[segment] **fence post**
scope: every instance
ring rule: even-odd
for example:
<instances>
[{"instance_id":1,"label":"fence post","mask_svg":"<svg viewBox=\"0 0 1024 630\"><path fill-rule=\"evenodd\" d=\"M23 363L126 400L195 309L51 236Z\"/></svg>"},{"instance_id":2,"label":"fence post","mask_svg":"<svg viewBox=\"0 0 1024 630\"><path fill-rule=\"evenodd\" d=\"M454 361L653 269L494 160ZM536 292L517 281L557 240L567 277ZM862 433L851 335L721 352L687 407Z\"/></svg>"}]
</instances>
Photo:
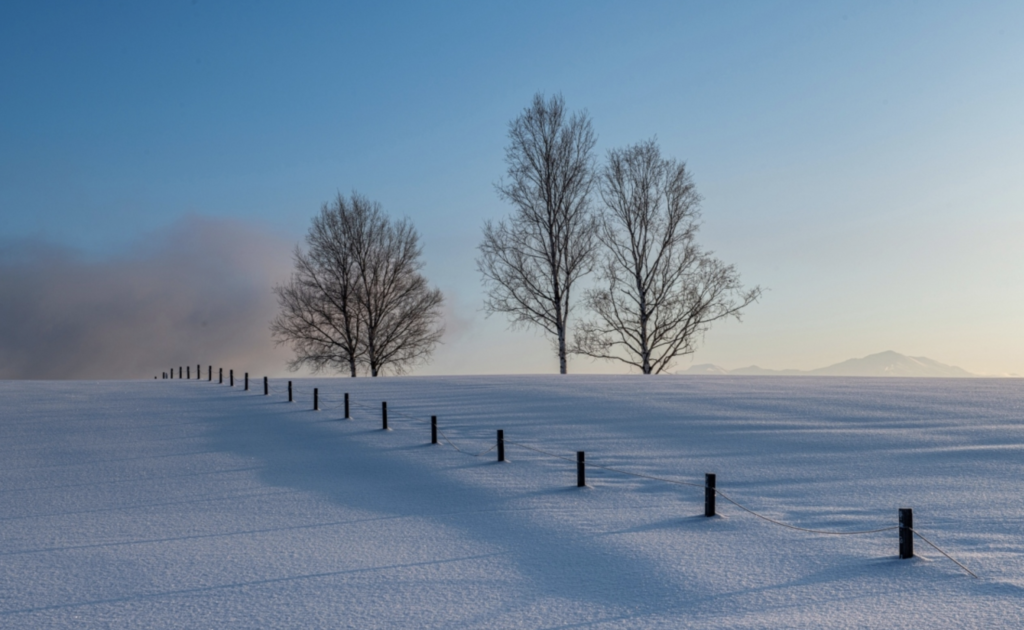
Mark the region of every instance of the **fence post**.
<instances>
[{"instance_id":1,"label":"fence post","mask_svg":"<svg viewBox=\"0 0 1024 630\"><path fill-rule=\"evenodd\" d=\"M233 387L234 385L233 369L231 369L230 372L230 386Z\"/></svg>"},{"instance_id":2,"label":"fence post","mask_svg":"<svg viewBox=\"0 0 1024 630\"><path fill-rule=\"evenodd\" d=\"M212 382L212 365L209 365L208 368L208 382Z\"/></svg>"},{"instance_id":3,"label":"fence post","mask_svg":"<svg viewBox=\"0 0 1024 630\"><path fill-rule=\"evenodd\" d=\"M344 393L344 419L350 419L349 404L349 393Z\"/></svg>"},{"instance_id":4,"label":"fence post","mask_svg":"<svg viewBox=\"0 0 1024 630\"><path fill-rule=\"evenodd\" d=\"M579 451L576 458L577 466L577 487L586 487L585 472L585 451Z\"/></svg>"},{"instance_id":5,"label":"fence post","mask_svg":"<svg viewBox=\"0 0 1024 630\"><path fill-rule=\"evenodd\" d=\"M505 460L504 438L503 431L499 429L497 432L497 462L504 462Z\"/></svg>"},{"instance_id":6,"label":"fence post","mask_svg":"<svg viewBox=\"0 0 1024 630\"><path fill-rule=\"evenodd\" d=\"M431 416L431 444L438 444L437 437L437 416Z\"/></svg>"},{"instance_id":7,"label":"fence post","mask_svg":"<svg viewBox=\"0 0 1024 630\"><path fill-rule=\"evenodd\" d=\"M249 381L248 374L247 371L244 375L244 390L247 391L249 390Z\"/></svg>"},{"instance_id":8,"label":"fence post","mask_svg":"<svg viewBox=\"0 0 1024 630\"><path fill-rule=\"evenodd\" d=\"M716 515L716 474L710 473L706 473L705 496L705 517L712 517Z\"/></svg>"},{"instance_id":9,"label":"fence post","mask_svg":"<svg viewBox=\"0 0 1024 630\"><path fill-rule=\"evenodd\" d=\"M197 380L201 380L201 364L197 364Z\"/></svg>"},{"instance_id":10,"label":"fence post","mask_svg":"<svg viewBox=\"0 0 1024 630\"><path fill-rule=\"evenodd\" d=\"M268 377L265 376L263 380L264 388L264 395L268 395L269 391L268 386Z\"/></svg>"},{"instance_id":11,"label":"fence post","mask_svg":"<svg viewBox=\"0 0 1024 630\"><path fill-rule=\"evenodd\" d=\"M318 411L318 388L314 388L314 411Z\"/></svg>"},{"instance_id":12,"label":"fence post","mask_svg":"<svg viewBox=\"0 0 1024 630\"><path fill-rule=\"evenodd\" d=\"M182 377L182 373L183 374L181 365L180 367L179 365L179 381Z\"/></svg>"},{"instance_id":13,"label":"fence post","mask_svg":"<svg viewBox=\"0 0 1024 630\"><path fill-rule=\"evenodd\" d=\"M288 384L288 402L293 402L292 383L289 379Z\"/></svg>"},{"instance_id":14,"label":"fence post","mask_svg":"<svg viewBox=\"0 0 1024 630\"><path fill-rule=\"evenodd\" d=\"M190 380L191 376L190 375L190 366L186 366L186 380Z\"/></svg>"},{"instance_id":15,"label":"fence post","mask_svg":"<svg viewBox=\"0 0 1024 630\"><path fill-rule=\"evenodd\" d=\"M912 508L899 508L899 555L900 559L908 559L914 557Z\"/></svg>"},{"instance_id":16,"label":"fence post","mask_svg":"<svg viewBox=\"0 0 1024 630\"><path fill-rule=\"evenodd\" d=\"M387 406L387 402L382 402L382 421L383 427L382 425L383 430L388 430Z\"/></svg>"}]
</instances>

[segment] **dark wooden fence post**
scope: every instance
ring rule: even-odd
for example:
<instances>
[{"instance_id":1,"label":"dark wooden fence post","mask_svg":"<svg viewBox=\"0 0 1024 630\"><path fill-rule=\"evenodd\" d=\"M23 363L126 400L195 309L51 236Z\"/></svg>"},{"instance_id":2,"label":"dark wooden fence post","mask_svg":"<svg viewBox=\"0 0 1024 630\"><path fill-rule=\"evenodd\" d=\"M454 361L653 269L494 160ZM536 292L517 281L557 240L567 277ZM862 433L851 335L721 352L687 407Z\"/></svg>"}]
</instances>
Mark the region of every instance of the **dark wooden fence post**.
<instances>
[{"instance_id":1,"label":"dark wooden fence post","mask_svg":"<svg viewBox=\"0 0 1024 630\"><path fill-rule=\"evenodd\" d=\"M268 377L265 376L263 380L264 390L264 395L268 395L269 391L268 384Z\"/></svg>"},{"instance_id":2,"label":"dark wooden fence post","mask_svg":"<svg viewBox=\"0 0 1024 630\"><path fill-rule=\"evenodd\" d=\"M186 380L190 380L191 376L190 375L190 366L186 366Z\"/></svg>"},{"instance_id":3,"label":"dark wooden fence post","mask_svg":"<svg viewBox=\"0 0 1024 630\"><path fill-rule=\"evenodd\" d=\"M209 366L208 367L208 382L212 382L212 365L211 365Z\"/></svg>"},{"instance_id":4,"label":"dark wooden fence post","mask_svg":"<svg viewBox=\"0 0 1024 630\"><path fill-rule=\"evenodd\" d=\"M292 381L288 380L288 400L289 402L293 402L293 400Z\"/></svg>"},{"instance_id":5,"label":"dark wooden fence post","mask_svg":"<svg viewBox=\"0 0 1024 630\"><path fill-rule=\"evenodd\" d=\"M201 380L201 364L197 364L197 380Z\"/></svg>"},{"instance_id":6,"label":"dark wooden fence post","mask_svg":"<svg viewBox=\"0 0 1024 630\"><path fill-rule=\"evenodd\" d=\"M382 402L382 425L383 430L388 430L387 404L386 402Z\"/></svg>"},{"instance_id":7,"label":"dark wooden fence post","mask_svg":"<svg viewBox=\"0 0 1024 630\"><path fill-rule=\"evenodd\" d=\"M319 408L318 407L318 388L314 388L314 409L316 412Z\"/></svg>"},{"instance_id":8,"label":"dark wooden fence post","mask_svg":"<svg viewBox=\"0 0 1024 630\"><path fill-rule=\"evenodd\" d=\"M504 439L503 430L498 429L497 432L497 462L505 462L505 456Z\"/></svg>"},{"instance_id":9,"label":"dark wooden fence post","mask_svg":"<svg viewBox=\"0 0 1024 630\"><path fill-rule=\"evenodd\" d=\"M344 393L344 419L350 419L349 402L349 393Z\"/></svg>"},{"instance_id":10,"label":"dark wooden fence post","mask_svg":"<svg viewBox=\"0 0 1024 630\"><path fill-rule=\"evenodd\" d=\"M244 391L248 391L249 389L249 383L248 372L244 373Z\"/></svg>"},{"instance_id":11,"label":"dark wooden fence post","mask_svg":"<svg viewBox=\"0 0 1024 630\"><path fill-rule=\"evenodd\" d=\"M437 437L437 415L431 417L431 444L438 444Z\"/></svg>"},{"instance_id":12,"label":"dark wooden fence post","mask_svg":"<svg viewBox=\"0 0 1024 630\"><path fill-rule=\"evenodd\" d=\"M908 559L914 557L913 530L912 508L899 508L899 555L900 559Z\"/></svg>"},{"instance_id":13,"label":"dark wooden fence post","mask_svg":"<svg viewBox=\"0 0 1024 630\"><path fill-rule=\"evenodd\" d=\"M179 381L182 377L182 373L183 374L181 365L180 367L179 365Z\"/></svg>"},{"instance_id":14,"label":"dark wooden fence post","mask_svg":"<svg viewBox=\"0 0 1024 630\"><path fill-rule=\"evenodd\" d=\"M233 369L231 369L230 372L230 387L233 387L234 385Z\"/></svg>"},{"instance_id":15,"label":"dark wooden fence post","mask_svg":"<svg viewBox=\"0 0 1024 630\"><path fill-rule=\"evenodd\" d=\"M716 515L716 474L710 473L706 473L705 496L705 517L712 517Z\"/></svg>"},{"instance_id":16,"label":"dark wooden fence post","mask_svg":"<svg viewBox=\"0 0 1024 630\"><path fill-rule=\"evenodd\" d=\"M576 458L577 466L577 487L586 487L585 470L585 451L579 451Z\"/></svg>"}]
</instances>

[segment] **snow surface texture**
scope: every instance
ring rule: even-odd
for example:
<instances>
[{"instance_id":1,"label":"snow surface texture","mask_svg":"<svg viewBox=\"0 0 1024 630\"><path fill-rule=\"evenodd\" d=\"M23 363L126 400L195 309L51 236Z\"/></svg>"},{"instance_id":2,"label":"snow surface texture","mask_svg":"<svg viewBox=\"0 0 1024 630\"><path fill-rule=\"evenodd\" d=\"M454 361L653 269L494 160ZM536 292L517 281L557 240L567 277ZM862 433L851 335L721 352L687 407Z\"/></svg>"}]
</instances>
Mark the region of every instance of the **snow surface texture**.
<instances>
[{"instance_id":1,"label":"snow surface texture","mask_svg":"<svg viewBox=\"0 0 1024 630\"><path fill-rule=\"evenodd\" d=\"M1024 391L1019 380L945 380L748 377L535 376L300 380L295 383L296 403L286 403L286 382L274 379L265 398L260 378L252 392L198 381L102 382L0 382L0 628L1007 628L1024 626L1024 523L1021 499L1024 459ZM575 464L509 444L506 463L496 463L494 450L476 458L428 441L431 413L450 439L468 452L491 448L498 427L509 439L570 457L584 449L588 463L702 484L704 472L715 472L720 490L755 510L798 526L846 531L895 526L899 507L914 507L915 527L981 576L976 580L918 540L918 559L898 560L896 531L860 536L824 536L789 530L758 519L718 499L720 518L703 518L703 490L588 468L588 488L575 488ZM352 393L353 421L340 420L344 391ZM390 432L381 431L380 401L388 401ZM312 387L320 387L321 412L312 411Z\"/></svg>"}]
</instances>

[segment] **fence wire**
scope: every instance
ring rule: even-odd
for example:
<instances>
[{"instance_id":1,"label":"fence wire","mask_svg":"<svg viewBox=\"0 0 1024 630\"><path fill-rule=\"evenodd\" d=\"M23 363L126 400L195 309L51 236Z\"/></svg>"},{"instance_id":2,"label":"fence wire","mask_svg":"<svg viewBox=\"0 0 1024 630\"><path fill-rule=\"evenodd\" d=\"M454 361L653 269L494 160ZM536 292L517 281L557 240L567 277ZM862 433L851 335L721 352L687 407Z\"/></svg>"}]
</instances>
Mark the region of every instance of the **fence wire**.
<instances>
[{"instance_id":1,"label":"fence wire","mask_svg":"<svg viewBox=\"0 0 1024 630\"><path fill-rule=\"evenodd\" d=\"M486 449L476 452L471 451L459 446L456 442L449 437L440 426L437 426L438 435L450 446L459 453L474 457L479 457L497 449L497 442ZM399 409L389 407L388 410L389 421L392 416L396 416L409 421L424 424L429 424L429 420L411 415ZM374 408L358 403L353 403L350 399L350 406L358 406L365 410L370 411Z\"/></svg>"},{"instance_id":2,"label":"fence wire","mask_svg":"<svg viewBox=\"0 0 1024 630\"><path fill-rule=\"evenodd\" d=\"M947 558L956 564L971 576L977 579L979 576L977 575L945 551L940 548L917 531L911 528L910 531Z\"/></svg>"}]
</instances>

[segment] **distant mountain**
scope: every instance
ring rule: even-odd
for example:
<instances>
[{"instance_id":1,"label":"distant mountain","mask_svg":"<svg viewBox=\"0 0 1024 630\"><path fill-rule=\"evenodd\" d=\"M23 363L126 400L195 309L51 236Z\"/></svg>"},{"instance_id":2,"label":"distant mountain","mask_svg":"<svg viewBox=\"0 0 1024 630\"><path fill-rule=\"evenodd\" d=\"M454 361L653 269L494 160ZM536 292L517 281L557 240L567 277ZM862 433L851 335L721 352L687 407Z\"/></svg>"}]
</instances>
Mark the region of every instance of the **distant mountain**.
<instances>
[{"instance_id":1,"label":"distant mountain","mask_svg":"<svg viewBox=\"0 0 1024 630\"><path fill-rule=\"evenodd\" d=\"M724 375L729 374L729 371L719 366L712 364L700 364L698 365L694 365L687 369L684 373L689 374L701 374Z\"/></svg>"},{"instance_id":2,"label":"distant mountain","mask_svg":"<svg viewBox=\"0 0 1024 630\"><path fill-rule=\"evenodd\" d=\"M852 359L830 366L809 371L810 375L845 376L884 376L907 377L970 377L974 375L958 367L946 365L924 357L910 357L891 351L886 351L858 359Z\"/></svg>"},{"instance_id":3,"label":"distant mountain","mask_svg":"<svg viewBox=\"0 0 1024 630\"><path fill-rule=\"evenodd\" d=\"M861 358L848 360L829 366L807 371L791 369L773 370L752 366L732 370L728 370L712 364L696 365L681 373L686 374L770 375L850 376L867 377L955 377L960 378L976 376L959 367L947 365L924 357L909 357L890 350Z\"/></svg>"},{"instance_id":4,"label":"distant mountain","mask_svg":"<svg viewBox=\"0 0 1024 630\"><path fill-rule=\"evenodd\" d=\"M748 367L732 370L728 373L738 375L806 375L808 372L794 369L775 370L763 368L753 365Z\"/></svg>"}]
</instances>

